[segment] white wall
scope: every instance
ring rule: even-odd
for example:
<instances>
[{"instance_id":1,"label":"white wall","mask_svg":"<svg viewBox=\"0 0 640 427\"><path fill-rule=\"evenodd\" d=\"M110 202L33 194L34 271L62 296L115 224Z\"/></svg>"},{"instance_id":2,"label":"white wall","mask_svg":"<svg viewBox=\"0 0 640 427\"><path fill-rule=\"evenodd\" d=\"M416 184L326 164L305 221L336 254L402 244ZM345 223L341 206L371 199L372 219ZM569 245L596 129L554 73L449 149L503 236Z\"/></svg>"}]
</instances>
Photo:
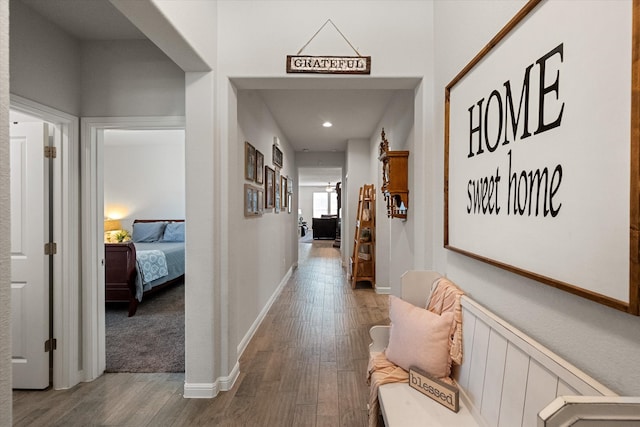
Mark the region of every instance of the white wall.
<instances>
[{"instance_id":1,"label":"white wall","mask_svg":"<svg viewBox=\"0 0 640 427\"><path fill-rule=\"evenodd\" d=\"M303 218L303 221L307 223L309 230L311 227L311 221L313 214L312 205L313 207L313 192L316 187L303 187L299 186L296 190L298 194L298 209L302 210L302 213L298 216Z\"/></svg>"},{"instance_id":2,"label":"white wall","mask_svg":"<svg viewBox=\"0 0 640 427\"><path fill-rule=\"evenodd\" d=\"M373 149L369 140L357 139L347 140L346 163L346 173L347 177L345 185L342 186L343 190L343 219L342 226L344 235L342 237L341 244L343 252L343 264L350 269L350 258L353 252L356 220L359 196L359 189L366 184L374 184L377 192L379 189L379 184L375 174L371 169L371 164L370 157ZM379 220L375 223L378 224Z\"/></svg>"},{"instance_id":3,"label":"white wall","mask_svg":"<svg viewBox=\"0 0 640 427\"><path fill-rule=\"evenodd\" d=\"M620 394L640 396L640 371L637 367L640 350L640 318L604 306L443 249L443 152L444 129L441 125L436 128L435 151L437 155L434 172L430 176L438 193L432 211L435 217L433 249L436 255L435 268L458 283L475 299ZM444 88L454 77L523 5L524 1L477 1L435 2L436 71L435 88L435 123L444 123Z\"/></svg>"},{"instance_id":4,"label":"white wall","mask_svg":"<svg viewBox=\"0 0 640 427\"><path fill-rule=\"evenodd\" d=\"M186 170L186 223L191 225L186 228L185 319L185 397L214 397L218 389L218 381L223 371L225 376L230 373L236 360L235 350L228 347L227 340L231 334L228 315L223 308L229 305L221 297L226 279L223 268L228 248L222 236L227 236L226 212L228 207L227 186L222 177L226 178L226 170L222 171L227 159L219 154L218 147L222 144L215 144L217 123L210 119L215 116L214 89L216 83L212 72L192 72L186 74L186 144L185 161L188 166Z\"/></svg>"},{"instance_id":5,"label":"white wall","mask_svg":"<svg viewBox=\"0 0 640 427\"><path fill-rule=\"evenodd\" d=\"M229 205L230 194L228 141L234 141L237 136L237 98L222 96L217 92L235 91L227 80L218 78L210 69L218 62L218 2L203 0L177 2L170 0L158 0L151 2L114 1L126 16L141 24L147 36L170 57L184 69L186 132L186 219L188 224L198 224L187 228L185 315L185 397L211 397L231 387L237 373L238 363L236 347L233 343L237 334L236 324L232 319L236 311L231 302L235 300L235 289L229 282L229 219L234 207ZM219 101L226 107L217 111Z\"/></svg>"},{"instance_id":6,"label":"white wall","mask_svg":"<svg viewBox=\"0 0 640 427\"><path fill-rule=\"evenodd\" d=\"M218 1L205 0L192 0L188 2L172 0L154 0L153 2L164 17L168 19L203 61L211 66L216 63L218 44L216 41ZM202 69L202 65L198 64L195 58L180 60L174 57L175 63L184 64L190 63L192 68L184 67L185 71L206 71L210 69ZM172 54L181 55L185 54L173 51L175 49L185 51L184 47L175 40L171 40L173 47L167 46L167 50L172 50ZM114 3L132 3L128 0L115 0ZM149 16L149 12L144 10L143 15ZM167 55L173 57L167 51Z\"/></svg>"},{"instance_id":7,"label":"white wall","mask_svg":"<svg viewBox=\"0 0 640 427\"><path fill-rule=\"evenodd\" d=\"M313 192L325 192L325 187L303 186L299 187L298 194L298 208L302 210L302 216L307 224L309 231L312 227L313 209Z\"/></svg>"},{"instance_id":8,"label":"white wall","mask_svg":"<svg viewBox=\"0 0 640 427\"><path fill-rule=\"evenodd\" d=\"M19 0L10 0L10 51L11 93L18 95L76 116L80 113L81 48L80 42L47 21Z\"/></svg>"},{"instance_id":9,"label":"white wall","mask_svg":"<svg viewBox=\"0 0 640 427\"><path fill-rule=\"evenodd\" d=\"M296 166L300 168L343 168L343 172L344 174L345 160L345 154L341 152L295 152Z\"/></svg>"},{"instance_id":10,"label":"white wall","mask_svg":"<svg viewBox=\"0 0 640 427\"><path fill-rule=\"evenodd\" d=\"M372 181L376 183L376 279L378 288L399 296L400 292L400 276L406 271L413 268L416 262L414 258L416 240L425 238L425 215L421 208L420 200L426 197L425 187L414 180L414 171L424 169L415 150L427 141L414 141L414 93L410 91L398 91L388 105L369 143L370 150L368 160L370 164ZM380 190L382 183L382 165L378 159L382 128L384 128L386 138L389 142L389 150L406 150L410 152L408 162L408 172L409 202L407 220L388 218L386 214L386 202Z\"/></svg>"},{"instance_id":11,"label":"white wall","mask_svg":"<svg viewBox=\"0 0 640 427\"><path fill-rule=\"evenodd\" d=\"M288 272L297 261L297 205L295 202L290 215L285 207L277 214L274 209L266 209L261 217L244 218L244 184L261 185L244 179L244 153L245 141L249 142L264 155L264 165L275 169L272 159L272 146L275 136L279 138L279 146L283 153L283 165L280 171L281 175L293 176L295 171L295 159L294 152L264 103L258 92L250 90L238 91L238 138L229 145L230 157L234 167L230 168L230 183L229 204L230 208L229 227L233 232L229 244L229 253L238 255L230 258L229 273L230 280L236 290L237 306L233 313L237 328L237 335L232 344L243 349L249 333L253 333L252 326L267 305Z\"/></svg>"},{"instance_id":12,"label":"white wall","mask_svg":"<svg viewBox=\"0 0 640 427\"><path fill-rule=\"evenodd\" d=\"M11 425L12 416L11 365L11 316L10 299L11 294L10 277L10 226L9 221L0 221L0 425ZM9 53L9 2L5 0L0 0L0 218L10 218L10 203L9 192L10 186L9 171Z\"/></svg>"},{"instance_id":13,"label":"white wall","mask_svg":"<svg viewBox=\"0 0 640 427\"><path fill-rule=\"evenodd\" d=\"M362 55L372 55L372 76L410 76L423 75L430 61L425 44L429 37L431 13L431 2L415 1L384 1L364 2L357 0L335 2L319 1L294 2L283 0L260 2L239 2L231 0L222 0L218 2L219 30L221 35L219 49L219 59L224 59L224 71L236 76L285 76L284 63L287 54L294 54L307 42L317 29L329 18L341 29ZM338 33L327 26L302 52L306 55L323 54L342 55L354 55L353 51ZM409 61L406 52L412 52Z\"/></svg>"},{"instance_id":14,"label":"white wall","mask_svg":"<svg viewBox=\"0 0 640 427\"><path fill-rule=\"evenodd\" d=\"M11 19L10 48L11 93L76 116L183 116L185 111L184 72L149 40L91 41L81 42L47 21L19 0L10 0Z\"/></svg>"},{"instance_id":15,"label":"white wall","mask_svg":"<svg viewBox=\"0 0 640 427\"><path fill-rule=\"evenodd\" d=\"M103 165L104 169L104 197L105 217L121 219L124 227L131 232L133 219L185 219L185 191L184 130L105 130L104 135Z\"/></svg>"},{"instance_id":16,"label":"white wall","mask_svg":"<svg viewBox=\"0 0 640 427\"><path fill-rule=\"evenodd\" d=\"M121 40L119 41L86 41L82 43L81 88L81 96L82 116L88 117L113 116L183 116L185 112L184 72L149 40Z\"/></svg>"}]
</instances>

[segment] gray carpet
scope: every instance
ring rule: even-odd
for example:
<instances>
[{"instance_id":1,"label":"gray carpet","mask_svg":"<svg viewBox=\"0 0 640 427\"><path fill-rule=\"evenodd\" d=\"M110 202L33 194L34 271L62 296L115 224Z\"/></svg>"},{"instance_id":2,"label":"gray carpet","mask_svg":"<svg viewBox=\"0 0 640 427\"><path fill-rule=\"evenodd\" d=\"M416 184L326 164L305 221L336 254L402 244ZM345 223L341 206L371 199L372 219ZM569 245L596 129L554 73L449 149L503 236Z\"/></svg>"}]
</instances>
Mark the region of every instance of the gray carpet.
<instances>
[{"instance_id":1,"label":"gray carpet","mask_svg":"<svg viewBox=\"0 0 640 427\"><path fill-rule=\"evenodd\" d=\"M184 284L176 284L155 294L144 298L134 317L127 317L127 304L106 304L106 372L184 372Z\"/></svg>"}]
</instances>

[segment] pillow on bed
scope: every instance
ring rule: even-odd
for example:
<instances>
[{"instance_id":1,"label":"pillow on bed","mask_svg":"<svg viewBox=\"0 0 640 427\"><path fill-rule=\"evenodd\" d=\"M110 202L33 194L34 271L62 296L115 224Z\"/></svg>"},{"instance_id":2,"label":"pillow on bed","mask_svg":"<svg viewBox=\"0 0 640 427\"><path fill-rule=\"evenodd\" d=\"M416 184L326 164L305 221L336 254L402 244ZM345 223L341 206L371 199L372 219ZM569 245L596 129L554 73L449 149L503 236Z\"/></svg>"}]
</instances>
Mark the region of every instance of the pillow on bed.
<instances>
[{"instance_id":1,"label":"pillow on bed","mask_svg":"<svg viewBox=\"0 0 640 427\"><path fill-rule=\"evenodd\" d=\"M164 242L185 242L185 231L184 222L173 222L167 224L164 230L164 234L162 240Z\"/></svg>"},{"instance_id":2,"label":"pillow on bed","mask_svg":"<svg viewBox=\"0 0 640 427\"><path fill-rule=\"evenodd\" d=\"M437 378L449 377L451 369L451 361L449 351L449 340L453 319L453 313L435 314L423 308L417 307L395 296L390 296L390 315L391 325L389 343L385 351L387 359L407 371L411 366Z\"/></svg>"},{"instance_id":3,"label":"pillow on bed","mask_svg":"<svg viewBox=\"0 0 640 427\"><path fill-rule=\"evenodd\" d=\"M133 233L132 238L133 242L154 242L158 241L162 238L163 234L166 224L165 222L138 222L133 224Z\"/></svg>"}]
</instances>

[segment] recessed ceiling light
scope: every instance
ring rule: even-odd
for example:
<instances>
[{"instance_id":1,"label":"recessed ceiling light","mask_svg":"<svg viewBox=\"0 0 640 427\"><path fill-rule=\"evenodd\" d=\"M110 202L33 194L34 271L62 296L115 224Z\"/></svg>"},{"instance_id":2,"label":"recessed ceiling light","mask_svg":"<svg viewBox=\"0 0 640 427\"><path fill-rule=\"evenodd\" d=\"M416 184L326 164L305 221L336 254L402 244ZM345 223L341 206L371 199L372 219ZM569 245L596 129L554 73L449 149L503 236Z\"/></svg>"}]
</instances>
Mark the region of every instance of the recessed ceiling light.
<instances>
[{"instance_id":1,"label":"recessed ceiling light","mask_svg":"<svg viewBox=\"0 0 640 427\"><path fill-rule=\"evenodd\" d=\"M332 127L332 123L328 121L327 121L323 123L323 127L327 127L326 128Z\"/></svg>"}]
</instances>

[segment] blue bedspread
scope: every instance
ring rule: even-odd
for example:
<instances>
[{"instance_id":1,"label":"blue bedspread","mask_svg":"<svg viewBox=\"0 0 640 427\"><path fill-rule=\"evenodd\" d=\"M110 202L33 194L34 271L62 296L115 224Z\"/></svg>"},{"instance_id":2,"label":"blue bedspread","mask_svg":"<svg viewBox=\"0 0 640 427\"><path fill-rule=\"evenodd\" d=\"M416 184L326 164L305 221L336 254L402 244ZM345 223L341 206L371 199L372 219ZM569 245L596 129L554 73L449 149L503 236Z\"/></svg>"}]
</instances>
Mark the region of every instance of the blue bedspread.
<instances>
[{"instance_id":1,"label":"blue bedspread","mask_svg":"<svg viewBox=\"0 0 640 427\"><path fill-rule=\"evenodd\" d=\"M149 283L154 280L167 276L168 273L166 259L164 252L157 250L136 250L136 259L138 271L141 276L144 283Z\"/></svg>"},{"instance_id":2,"label":"blue bedspread","mask_svg":"<svg viewBox=\"0 0 640 427\"><path fill-rule=\"evenodd\" d=\"M136 300L141 301L144 292L156 286L160 285L176 278L184 274L185 270L185 246L184 242L155 242L151 243L135 243L136 250L136 254L145 251L161 251L165 257L167 274L153 280L144 280L139 267L136 279Z\"/></svg>"}]
</instances>

